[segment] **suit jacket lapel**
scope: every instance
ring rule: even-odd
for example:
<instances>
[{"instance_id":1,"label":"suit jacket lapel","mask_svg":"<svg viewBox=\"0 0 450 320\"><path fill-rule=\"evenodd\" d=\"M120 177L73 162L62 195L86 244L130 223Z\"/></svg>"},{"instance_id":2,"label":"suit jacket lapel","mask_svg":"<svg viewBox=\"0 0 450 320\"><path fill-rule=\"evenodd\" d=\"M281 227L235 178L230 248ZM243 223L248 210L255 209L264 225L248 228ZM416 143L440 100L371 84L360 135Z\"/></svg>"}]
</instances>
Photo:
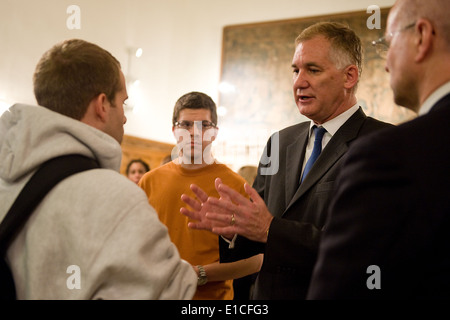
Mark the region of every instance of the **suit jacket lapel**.
<instances>
[{"instance_id":1,"label":"suit jacket lapel","mask_svg":"<svg viewBox=\"0 0 450 320\"><path fill-rule=\"evenodd\" d=\"M286 152L285 191L285 207L289 204L292 198L297 190L299 185L300 175L302 163L304 157L310 126L308 121L301 129L301 131L297 138L286 148ZM301 161L297 161L298 158Z\"/></svg>"},{"instance_id":2,"label":"suit jacket lapel","mask_svg":"<svg viewBox=\"0 0 450 320\"><path fill-rule=\"evenodd\" d=\"M286 208L285 212L307 191L316 184L319 179L345 154L348 149L348 143L356 138L360 129L366 118L366 116L360 107L357 112L350 117L339 129L328 143L322 152L309 173L300 185ZM298 186L299 181L297 181Z\"/></svg>"}]
</instances>

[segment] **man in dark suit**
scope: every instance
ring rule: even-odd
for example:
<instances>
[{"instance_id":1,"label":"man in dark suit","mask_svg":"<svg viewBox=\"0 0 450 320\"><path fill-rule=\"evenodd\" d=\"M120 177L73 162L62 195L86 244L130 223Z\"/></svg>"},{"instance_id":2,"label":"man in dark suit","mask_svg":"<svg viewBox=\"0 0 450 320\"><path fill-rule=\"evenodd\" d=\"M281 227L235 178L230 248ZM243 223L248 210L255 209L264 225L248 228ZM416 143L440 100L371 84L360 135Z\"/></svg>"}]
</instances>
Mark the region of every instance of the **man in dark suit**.
<instances>
[{"instance_id":1,"label":"man in dark suit","mask_svg":"<svg viewBox=\"0 0 450 320\"><path fill-rule=\"evenodd\" d=\"M357 102L355 93L361 70L361 42L357 35L344 24L326 22L315 24L304 30L296 40L296 48L292 63L294 97L300 113L312 120L289 127L273 135L267 143L254 184L254 189L247 185L246 190L252 201L240 196L218 180L217 187L222 199L209 198L194 187L197 197L207 205L201 206L193 201L187 201L197 212L182 209L182 212L202 222L189 224L194 228L209 228L219 234L229 235L238 234L242 236L231 242L230 249L221 251L222 256L233 255L242 258L259 247L264 254L264 261L256 282L254 299L305 299L313 268L316 260L319 240L326 217L328 206L335 189L334 182L345 154L352 143L362 136L390 125L366 116ZM310 160L317 157L316 161L312 166ZM255 242L265 244L257 246Z\"/></svg>"},{"instance_id":2,"label":"man in dark suit","mask_svg":"<svg viewBox=\"0 0 450 320\"><path fill-rule=\"evenodd\" d=\"M448 19L450 4L448 0L401 0L396 2L388 17L385 38L374 43L378 45L385 39L387 55L386 70L391 74L391 85L396 103L409 108L419 113L419 117L407 123L361 139L351 147L337 182L338 189L332 205L321 243L319 256L308 294L308 299L365 299L450 298L450 243L448 236L450 225L450 150L450 23Z\"/></svg>"}]
</instances>

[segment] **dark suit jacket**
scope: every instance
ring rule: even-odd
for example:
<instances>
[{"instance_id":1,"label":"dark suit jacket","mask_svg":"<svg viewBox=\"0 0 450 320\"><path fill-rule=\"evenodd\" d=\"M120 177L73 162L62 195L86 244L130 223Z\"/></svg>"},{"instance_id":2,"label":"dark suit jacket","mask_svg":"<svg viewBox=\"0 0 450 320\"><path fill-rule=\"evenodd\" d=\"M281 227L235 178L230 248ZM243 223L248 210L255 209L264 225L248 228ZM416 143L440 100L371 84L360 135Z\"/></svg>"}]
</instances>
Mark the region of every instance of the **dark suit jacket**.
<instances>
[{"instance_id":1,"label":"dark suit jacket","mask_svg":"<svg viewBox=\"0 0 450 320\"><path fill-rule=\"evenodd\" d=\"M263 265L257 279L254 295L254 299L305 299L313 268L317 255L320 234L325 221L330 200L335 191L334 182L338 173L344 155L353 141L366 134L392 125L387 124L366 116L361 108L338 130L326 146L302 184L299 185L301 169L304 157L310 126L310 122L301 123L281 130L278 136L278 149L275 144L277 135L273 135L269 140L264 152L273 161L265 166L264 154L253 186L264 200L269 210L274 216L269 232L267 244L261 251L265 253ZM278 171L272 175L261 175L261 169L275 165L274 156L278 156L279 164ZM244 238L238 238L236 245L237 250L251 250L252 243ZM242 254L240 258L246 257Z\"/></svg>"},{"instance_id":2,"label":"dark suit jacket","mask_svg":"<svg viewBox=\"0 0 450 320\"><path fill-rule=\"evenodd\" d=\"M330 211L330 219L326 226L320 248L320 254L315 270L308 296L312 299L367 298L450 298L450 242L448 238L450 231L450 95L447 95L434 106L429 113L407 123L361 139L352 146L338 181L338 190ZM369 266L376 266L377 272ZM372 288L378 284L381 289Z\"/></svg>"}]
</instances>

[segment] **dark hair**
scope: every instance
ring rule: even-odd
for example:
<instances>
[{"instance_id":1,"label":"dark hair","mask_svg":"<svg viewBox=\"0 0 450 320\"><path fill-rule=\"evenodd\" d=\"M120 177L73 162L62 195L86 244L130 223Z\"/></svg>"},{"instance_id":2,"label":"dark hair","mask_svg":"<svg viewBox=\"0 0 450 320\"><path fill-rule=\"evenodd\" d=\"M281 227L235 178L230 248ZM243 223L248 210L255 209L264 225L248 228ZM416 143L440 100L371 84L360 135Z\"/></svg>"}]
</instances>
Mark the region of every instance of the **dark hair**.
<instances>
[{"instance_id":1,"label":"dark hair","mask_svg":"<svg viewBox=\"0 0 450 320\"><path fill-rule=\"evenodd\" d=\"M175 105L173 113L172 123L174 126L176 121L177 122L179 117L180 111L184 109L205 109L210 110L211 114L211 121L217 126L217 118L216 105L212 99L207 95L203 93L199 92L191 92L184 95L178 99Z\"/></svg>"},{"instance_id":2,"label":"dark hair","mask_svg":"<svg viewBox=\"0 0 450 320\"><path fill-rule=\"evenodd\" d=\"M44 54L37 65L33 78L34 92L38 104L49 109L80 121L85 114L90 101L102 93L106 95L109 101L113 102L116 92L122 89L120 78L120 63L109 52L94 44L78 39L71 39L54 46Z\"/></svg>"},{"instance_id":3,"label":"dark hair","mask_svg":"<svg viewBox=\"0 0 450 320\"><path fill-rule=\"evenodd\" d=\"M150 167L146 162L141 159L132 159L128 164L126 168L126 174L128 177L130 166L134 163L139 163L143 165L146 171L146 172L150 171Z\"/></svg>"}]
</instances>

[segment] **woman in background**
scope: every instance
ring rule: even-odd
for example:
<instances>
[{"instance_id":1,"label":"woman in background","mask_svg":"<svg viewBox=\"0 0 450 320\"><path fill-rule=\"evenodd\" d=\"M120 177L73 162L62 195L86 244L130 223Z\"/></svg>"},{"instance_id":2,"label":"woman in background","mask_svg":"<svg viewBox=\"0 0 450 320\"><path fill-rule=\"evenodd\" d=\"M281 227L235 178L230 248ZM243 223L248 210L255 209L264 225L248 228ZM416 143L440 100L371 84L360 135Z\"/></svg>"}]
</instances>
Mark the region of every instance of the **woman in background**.
<instances>
[{"instance_id":1,"label":"woman in background","mask_svg":"<svg viewBox=\"0 0 450 320\"><path fill-rule=\"evenodd\" d=\"M140 159L132 159L128 164L126 170L126 176L132 181L137 184L141 178L146 172L150 171L150 168L148 164L144 161Z\"/></svg>"}]
</instances>

